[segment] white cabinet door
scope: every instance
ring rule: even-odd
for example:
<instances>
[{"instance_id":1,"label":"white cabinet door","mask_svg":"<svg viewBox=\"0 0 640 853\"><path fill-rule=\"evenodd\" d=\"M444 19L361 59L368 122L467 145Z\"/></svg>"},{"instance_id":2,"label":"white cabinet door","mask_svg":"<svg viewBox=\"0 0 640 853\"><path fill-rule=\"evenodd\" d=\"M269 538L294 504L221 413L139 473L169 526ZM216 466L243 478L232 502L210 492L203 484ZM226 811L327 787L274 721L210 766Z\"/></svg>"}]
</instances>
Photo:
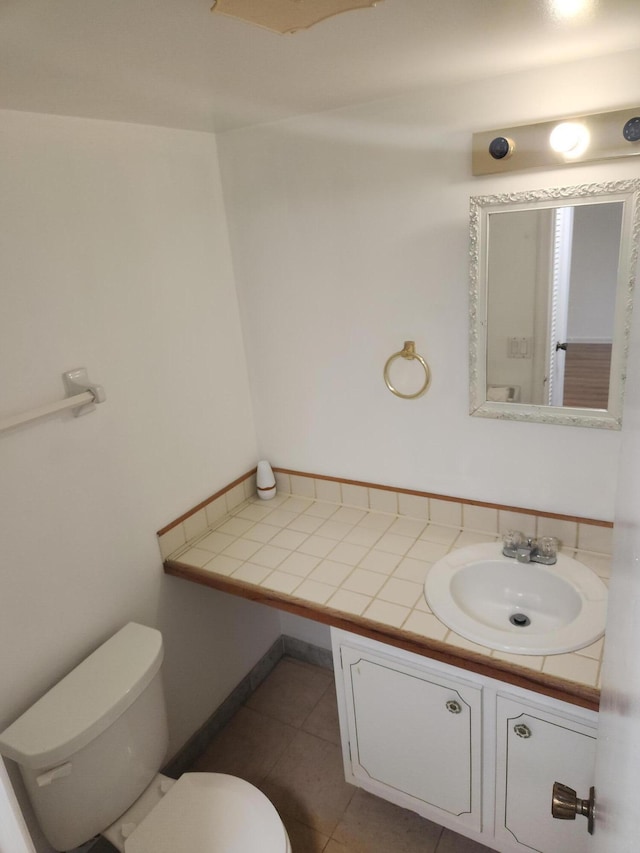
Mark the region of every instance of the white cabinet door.
<instances>
[{"instance_id":1,"label":"white cabinet door","mask_svg":"<svg viewBox=\"0 0 640 853\"><path fill-rule=\"evenodd\" d=\"M421 667L408 665L399 660L343 645L341 651L344 697L347 722L351 772L357 784L435 820L447 816L446 824L456 823L479 830L481 826L480 796L481 774L481 688Z\"/></svg>"},{"instance_id":2,"label":"white cabinet door","mask_svg":"<svg viewBox=\"0 0 640 853\"><path fill-rule=\"evenodd\" d=\"M497 742L496 816L495 837L509 849L532 850L541 853L586 853L594 849L592 836L588 835L586 818L578 815L575 820L559 820L551 817L552 784L557 781L575 789L579 798L587 798L594 776L596 728L573 719L530 707L519 701L497 697Z\"/></svg>"}]
</instances>

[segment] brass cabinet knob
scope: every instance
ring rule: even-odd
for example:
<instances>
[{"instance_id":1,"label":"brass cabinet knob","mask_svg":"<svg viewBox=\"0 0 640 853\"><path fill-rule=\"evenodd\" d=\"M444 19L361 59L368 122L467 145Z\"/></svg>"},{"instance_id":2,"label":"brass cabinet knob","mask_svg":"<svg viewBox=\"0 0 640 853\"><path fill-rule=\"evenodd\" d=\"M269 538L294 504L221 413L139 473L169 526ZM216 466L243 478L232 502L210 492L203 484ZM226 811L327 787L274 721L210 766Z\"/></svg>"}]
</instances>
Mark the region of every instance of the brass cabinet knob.
<instances>
[{"instance_id":1,"label":"brass cabinet knob","mask_svg":"<svg viewBox=\"0 0 640 853\"><path fill-rule=\"evenodd\" d=\"M448 700L446 703L446 707L449 712L453 714L459 714L463 711L460 703L454 700Z\"/></svg>"},{"instance_id":2,"label":"brass cabinet knob","mask_svg":"<svg viewBox=\"0 0 640 853\"><path fill-rule=\"evenodd\" d=\"M594 827L595 799L595 790L592 785L588 799L582 799L578 798L575 790L562 783L554 782L552 794L552 803L551 810L553 818L564 820L575 820L576 815L580 814L588 817L588 832L593 835Z\"/></svg>"}]
</instances>

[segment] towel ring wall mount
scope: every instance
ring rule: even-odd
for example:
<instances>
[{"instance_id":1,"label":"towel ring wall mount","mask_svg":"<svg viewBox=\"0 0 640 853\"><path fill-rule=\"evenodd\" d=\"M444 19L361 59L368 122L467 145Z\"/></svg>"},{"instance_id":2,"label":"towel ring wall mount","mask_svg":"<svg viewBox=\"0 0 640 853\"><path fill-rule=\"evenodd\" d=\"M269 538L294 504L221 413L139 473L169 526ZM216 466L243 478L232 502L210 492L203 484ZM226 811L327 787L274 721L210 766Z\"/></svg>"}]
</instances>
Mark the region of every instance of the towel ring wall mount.
<instances>
[{"instance_id":1,"label":"towel ring wall mount","mask_svg":"<svg viewBox=\"0 0 640 853\"><path fill-rule=\"evenodd\" d=\"M415 351L415 341L405 341L402 350L393 354L386 362L383 373L385 383L390 391L395 395L404 399L414 399L423 395L429 387L431 380L431 371L424 358ZM410 360L417 360L421 365L424 370L425 376L424 382L420 389L414 393L408 394L400 392L392 383L389 376L389 373L392 363L399 358Z\"/></svg>"}]
</instances>

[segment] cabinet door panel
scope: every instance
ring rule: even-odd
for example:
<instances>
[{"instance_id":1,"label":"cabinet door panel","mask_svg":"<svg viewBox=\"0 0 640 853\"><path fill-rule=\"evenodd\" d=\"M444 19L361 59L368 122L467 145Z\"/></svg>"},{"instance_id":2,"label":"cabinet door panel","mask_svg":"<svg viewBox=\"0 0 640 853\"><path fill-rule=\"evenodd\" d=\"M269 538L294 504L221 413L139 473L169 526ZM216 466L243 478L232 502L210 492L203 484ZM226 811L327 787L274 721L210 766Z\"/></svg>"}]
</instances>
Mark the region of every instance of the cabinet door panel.
<instances>
[{"instance_id":1,"label":"cabinet door panel","mask_svg":"<svg viewBox=\"0 0 640 853\"><path fill-rule=\"evenodd\" d=\"M343 648L343 666L347 691L352 769L356 778L374 780L432 806L479 826L479 725L481 690L444 679L436 679L427 673Z\"/></svg>"},{"instance_id":2,"label":"cabinet door panel","mask_svg":"<svg viewBox=\"0 0 640 853\"><path fill-rule=\"evenodd\" d=\"M506 834L526 849L547 853L585 853L592 849L592 837L588 835L586 818L578 815L575 820L555 820L551 814L552 787L555 781L564 783L575 789L579 798L588 797L594 774L596 736L594 730L548 713L535 710L509 700L498 699L498 791L496 833L498 837Z\"/></svg>"}]
</instances>

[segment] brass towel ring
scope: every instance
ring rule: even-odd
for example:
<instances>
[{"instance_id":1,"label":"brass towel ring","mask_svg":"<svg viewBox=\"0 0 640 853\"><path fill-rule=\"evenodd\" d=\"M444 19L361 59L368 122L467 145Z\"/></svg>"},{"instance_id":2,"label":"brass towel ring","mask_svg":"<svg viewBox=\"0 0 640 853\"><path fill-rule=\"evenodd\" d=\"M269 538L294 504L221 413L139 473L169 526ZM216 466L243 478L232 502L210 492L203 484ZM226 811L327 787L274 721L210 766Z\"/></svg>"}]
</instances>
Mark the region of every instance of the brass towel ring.
<instances>
[{"instance_id":1,"label":"brass towel ring","mask_svg":"<svg viewBox=\"0 0 640 853\"><path fill-rule=\"evenodd\" d=\"M415 352L415 341L405 341L404 346L402 350L392 355L387 361L384 368L384 379L387 386L392 393L401 398L406 399L414 399L424 394L427 390L430 384L431 378L431 372L426 362L420 355ZM393 361L400 357L411 360L415 359L419 361L425 372L425 379L421 388L416 392L412 394L403 394L394 387L389 378L389 370Z\"/></svg>"}]
</instances>

